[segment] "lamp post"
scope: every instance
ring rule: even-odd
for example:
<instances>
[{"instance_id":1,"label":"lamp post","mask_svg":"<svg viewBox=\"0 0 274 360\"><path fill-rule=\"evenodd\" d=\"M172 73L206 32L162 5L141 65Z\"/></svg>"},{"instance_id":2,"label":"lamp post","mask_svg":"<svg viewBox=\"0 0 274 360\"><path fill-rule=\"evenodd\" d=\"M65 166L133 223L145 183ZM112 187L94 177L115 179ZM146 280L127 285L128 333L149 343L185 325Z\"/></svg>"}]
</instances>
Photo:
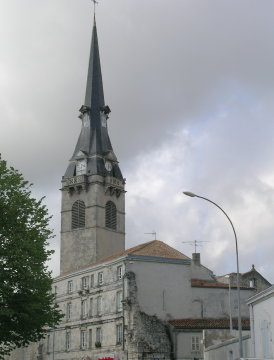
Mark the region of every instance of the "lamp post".
<instances>
[{"instance_id":1,"label":"lamp post","mask_svg":"<svg viewBox=\"0 0 274 360\"><path fill-rule=\"evenodd\" d=\"M231 296L231 278L230 274L229 274L224 277L228 278L229 284L229 306L230 322L230 333L232 334L233 327L232 324L232 311Z\"/></svg>"},{"instance_id":2,"label":"lamp post","mask_svg":"<svg viewBox=\"0 0 274 360\"><path fill-rule=\"evenodd\" d=\"M237 274L237 288L238 308L238 321L239 341L239 354L241 359L243 356L242 334L241 311L240 290L239 267L238 246L238 244L237 237L235 229L231 220L225 211L218 205L214 202L204 197L200 196L188 191L182 193L188 196L200 198L207 201L211 203L220 209L227 218L229 221L232 227L235 239L236 251Z\"/></svg>"}]
</instances>

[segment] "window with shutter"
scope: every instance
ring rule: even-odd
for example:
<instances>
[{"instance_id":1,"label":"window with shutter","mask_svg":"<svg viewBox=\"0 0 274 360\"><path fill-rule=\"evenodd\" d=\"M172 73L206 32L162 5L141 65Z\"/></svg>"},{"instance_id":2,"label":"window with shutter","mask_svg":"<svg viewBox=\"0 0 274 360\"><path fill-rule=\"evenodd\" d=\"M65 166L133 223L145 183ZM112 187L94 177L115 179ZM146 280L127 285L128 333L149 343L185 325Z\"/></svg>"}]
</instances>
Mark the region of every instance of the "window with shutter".
<instances>
[{"instance_id":1,"label":"window with shutter","mask_svg":"<svg viewBox=\"0 0 274 360\"><path fill-rule=\"evenodd\" d=\"M117 210L115 205L112 201L108 201L106 204L105 215L105 223L106 227L110 229L115 230L117 229Z\"/></svg>"},{"instance_id":2,"label":"window with shutter","mask_svg":"<svg viewBox=\"0 0 274 360\"><path fill-rule=\"evenodd\" d=\"M78 200L73 204L72 209L72 229L84 228L85 226L85 204L83 201L79 200Z\"/></svg>"}]
</instances>

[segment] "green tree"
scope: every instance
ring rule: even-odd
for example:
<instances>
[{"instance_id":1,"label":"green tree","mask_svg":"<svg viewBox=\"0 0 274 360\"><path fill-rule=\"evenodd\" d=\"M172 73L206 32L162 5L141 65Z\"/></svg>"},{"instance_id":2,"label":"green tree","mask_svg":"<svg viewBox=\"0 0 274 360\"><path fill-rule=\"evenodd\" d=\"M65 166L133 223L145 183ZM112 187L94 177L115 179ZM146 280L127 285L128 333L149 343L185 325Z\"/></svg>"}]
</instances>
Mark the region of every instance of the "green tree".
<instances>
[{"instance_id":1,"label":"green tree","mask_svg":"<svg viewBox=\"0 0 274 360\"><path fill-rule=\"evenodd\" d=\"M47 209L42 203L43 199L37 200L32 197L30 189L31 185L17 170L8 166L6 162L0 158L0 360L14 348L27 345L31 342L40 340L44 336L46 327L53 327L60 322L62 316L54 301L54 296L51 292L52 282L51 273L47 268L46 263L53 251L47 250L48 240L53 237L52 232L49 228L49 217Z\"/></svg>"}]
</instances>

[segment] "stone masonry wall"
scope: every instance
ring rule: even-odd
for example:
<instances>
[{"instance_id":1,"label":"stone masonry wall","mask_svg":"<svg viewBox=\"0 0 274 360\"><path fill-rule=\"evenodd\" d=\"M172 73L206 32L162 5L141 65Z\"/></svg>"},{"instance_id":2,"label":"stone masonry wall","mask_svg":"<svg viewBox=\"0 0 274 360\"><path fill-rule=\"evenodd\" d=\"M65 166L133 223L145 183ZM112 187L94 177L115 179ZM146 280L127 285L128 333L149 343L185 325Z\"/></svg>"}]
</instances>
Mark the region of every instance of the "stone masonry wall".
<instances>
[{"instance_id":1,"label":"stone masonry wall","mask_svg":"<svg viewBox=\"0 0 274 360\"><path fill-rule=\"evenodd\" d=\"M153 316L148 315L141 310L137 300L137 288L135 276L134 272L128 272L126 275L128 280L127 285L127 297L124 304L126 319L126 342L129 360L140 359L149 359L153 358L166 359L170 359L171 349L171 343L166 325L163 321L159 320L155 315Z\"/></svg>"}]
</instances>

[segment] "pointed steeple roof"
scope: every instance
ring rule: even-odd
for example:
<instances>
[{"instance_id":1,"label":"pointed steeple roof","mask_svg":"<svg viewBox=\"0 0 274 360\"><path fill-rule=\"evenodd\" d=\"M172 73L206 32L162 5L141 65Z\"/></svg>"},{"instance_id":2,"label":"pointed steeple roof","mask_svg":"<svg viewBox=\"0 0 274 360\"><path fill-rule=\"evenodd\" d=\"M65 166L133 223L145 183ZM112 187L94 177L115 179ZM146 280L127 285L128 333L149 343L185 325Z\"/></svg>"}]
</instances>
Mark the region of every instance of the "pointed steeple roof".
<instances>
[{"instance_id":1,"label":"pointed steeple roof","mask_svg":"<svg viewBox=\"0 0 274 360\"><path fill-rule=\"evenodd\" d=\"M104 102L104 96L102 76L101 70L99 50L96 22L95 16L94 21L93 28L91 46L89 64L87 82L86 86L85 105L86 106L94 109L99 107L104 107L105 103Z\"/></svg>"},{"instance_id":2,"label":"pointed steeple roof","mask_svg":"<svg viewBox=\"0 0 274 360\"><path fill-rule=\"evenodd\" d=\"M76 161L82 157L87 159L87 169L88 175L96 174L101 175L105 175L105 160L108 159L114 161L113 165L112 176L123 179L117 160L112 148L108 133L107 124L108 115L110 111L109 107L105 105L102 75L101 68L99 50L97 31L95 16L93 27L88 70L85 99L84 104L80 110L81 114L80 117L82 121L82 128L69 166L65 174L65 178L70 177L75 175L75 171Z\"/></svg>"}]
</instances>

